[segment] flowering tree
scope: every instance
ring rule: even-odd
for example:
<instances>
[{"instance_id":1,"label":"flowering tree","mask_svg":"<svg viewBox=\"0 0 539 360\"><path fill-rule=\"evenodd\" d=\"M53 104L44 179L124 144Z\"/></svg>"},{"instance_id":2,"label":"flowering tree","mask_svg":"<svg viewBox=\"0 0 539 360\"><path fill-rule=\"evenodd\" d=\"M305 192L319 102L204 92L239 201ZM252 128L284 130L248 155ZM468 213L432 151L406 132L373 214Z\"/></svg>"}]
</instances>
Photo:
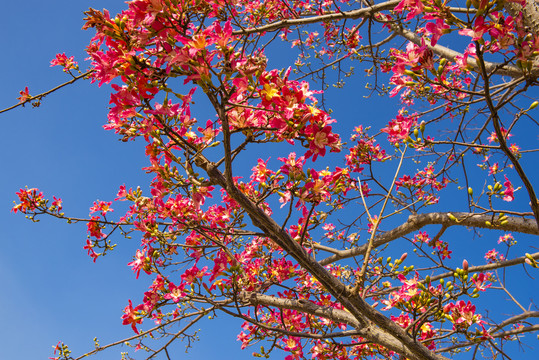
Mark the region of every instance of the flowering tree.
<instances>
[{"instance_id":1,"label":"flowering tree","mask_svg":"<svg viewBox=\"0 0 539 360\"><path fill-rule=\"evenodd\" d=\"M532 251L534 236L539 234L539 206L530 174L536 150L517 138L538 125L534 117L539 51L539 16L534 2L494 0L442 1L438 0L330 1L133 0L118 16L92 9L86 12L86 28L97 32L87 49L92 65L83 73L74 58L59 53L51 63L73 77L67 84L83 78L113 88L106 127L127 141L139 138L145 142L149 165L143 169L154 176L148 191L121 186L115 201L129 203L126 213L113 218L113 202L95 201L87 219L64 214L60 197L48 201L38 189L20 189L13 211L25 213L32 221L44 214L71 222L87 222L88 236L84 247L94 262L113 248L118 236L140 238L140 246L129 265L137 276L151 276L152 286L137 299L129 299L122 319L134 332L131 342L150 357L165 353L173 341L192 338L191 327L206 316L221 312L245 321L237 333L243 349L250 346L258 356L269 356L275 348L287 352L287 359L444 359L466 350L469 357L509 358L516 350L510 344L539 329L532 299L519 299L505 274L519 272L532 281L539 254ZM392 119L383 119L380 124L349 124L350 134L339 134L333 118L323 95L326 82L341 86L355 75L351 67L359 67L367 73L367 89L390 98L399 95L401 108ZM482 235L486 238L479 258L455 244L454 236L473 238ZM273 46L294 55L290 67L275 70L270 66ZM196 118L195 96L205 96L216 115L209 120ZM507 302L505 314L489 313L485 296ZM32 96L25 87L17 105L38 104L48 92ZM56 359L73 359L67 346L61 342L55 350ZM272 151L246 167L247 154ZM97 347L79 358L101 351L118 343ZM312 87L310 80L321 80L322 89Z\"/></svg>"}]
</instances>

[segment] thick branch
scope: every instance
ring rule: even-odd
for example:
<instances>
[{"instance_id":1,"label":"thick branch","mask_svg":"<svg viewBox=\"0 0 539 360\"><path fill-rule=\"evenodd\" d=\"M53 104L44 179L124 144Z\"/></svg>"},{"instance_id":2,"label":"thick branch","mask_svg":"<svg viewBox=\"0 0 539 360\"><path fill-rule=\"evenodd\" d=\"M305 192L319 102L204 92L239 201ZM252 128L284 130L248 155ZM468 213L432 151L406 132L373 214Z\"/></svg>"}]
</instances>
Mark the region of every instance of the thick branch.
<instances>
[{"instance_id":1,"label":"thick branch","mask_svg":"<svg viewBox=\"0 0 539 360\"><path fill-rule=\"evenodd\" d=\"M328 307L322 307L304 299L296 300L279 298L267 295L260 294L253 292L242 292L240 295L240 300L251 305L258 305L271 306L283 309L290 309L322 317L338 323L344 323L356 328L360 328L361 326L357 320L348 312L341 310Z\"/></svg>"},{"instance_id":2,"label":"thick branch","mask_svg":"<svg viewBox=\"0 0 539 360\"><path fill-rule=\"evenodd\" d=\"M539 311L527 311L525 312L520 314L512 317L504 321L500 324L492 329L489 329L489 333L493 333L496 332L506 326L512 324L523 321L524 320L533 317L538 318L539 316Z\"/></svg>"},{"instance_id":3,"label":"thick branch","mask_svg":"<svg viewBox=\"0 0 539 360\"><path fill-rule=\"evenodd\" d=\"M509 76L513 78L519 78L523 76L523 71L514 66L506 65L498 63L488 62L485 61L485 67L488 72L503 76ZM463 54L451 49L438 44L437 43L434 47L427 42L426 46L435 53L441 57L454 62L458 56L462 57ZM422 38L413 32L394 25L392 28L393 31L411 42L419 46L422 46ZM472 57L467 57L467 63L477 72L481 71L478 61Z\"/></svg>"},{"instance_id":4,"label":"thick branch","mask_svg":"<svg viewBox=\"0 0 539 360\"><path fill-rule=\"evenodd\" d=\"M285 28L296 26L348 19L355 19L372 16L374 14L380 11L392 9L402 1L400 0L393 0L374 5L370 7L351 11L333 13L296 19L285 19L254 28L239 30L233 32L234 35L248 35L258 33L276 31Z\"/></svg>"},{"instance_id":5,"label":"thick branch","mask_svg":"<svg viewBox=\"0 0 539 360\"><path fill-rule=\"evenodd\" d=\"M528 0L524 7L516 2L512 2L508 1L504 2L504 7L513 18L516 18L521 11L523 16L524 23L531 28L531 33L539 34L539 6L536 1L532 0Z\"/></svg>"},{"instance_id":6,"label":"thick branch","mask_svg":"<svg viewBox=\"0 0 539 360\"><path fill-rule=\"evenodd\" d=\"M449 217L450 213L432 213L413 215L409 217L407 222L399 226L376 237L373 244L376 248L380 246L418 230L428 225L440 224L448 227L457 225L478 228L483 228L539 235L539 230L534 220L530 219L515 217L507 217L507 223L494 226L485 224L488 221L492 223L493 215L464 213L458 212L451 215L458 219L455 221ZM346 250L342 250L331 256L320 261L320 265L326 265L345 258L353 257L359 255L364 255L367 249L367 243L358 247Z\"/></svg>"}]
</instances>

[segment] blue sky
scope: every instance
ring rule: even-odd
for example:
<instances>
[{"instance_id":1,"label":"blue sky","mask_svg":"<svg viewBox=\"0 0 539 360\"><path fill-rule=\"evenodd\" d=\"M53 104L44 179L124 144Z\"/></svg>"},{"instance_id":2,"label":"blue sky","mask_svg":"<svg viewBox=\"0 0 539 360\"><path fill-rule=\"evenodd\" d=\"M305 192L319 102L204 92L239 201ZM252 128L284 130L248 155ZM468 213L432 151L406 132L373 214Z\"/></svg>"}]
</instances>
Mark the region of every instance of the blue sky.
<instances>
[{"instance_id":1,"label":"blue sky","mask_svg":"<svg viewBox=\"0 0 539 360\"><path fill-rule=\"evenodd\" d=\"M52 346L61 340L69 345L75 356L93 349L92 339L97 336L102 345L133 334L130 327L121 325L122 310L131 298L136 304L148 283L143 277L137 281L127 264L132 258L138 239L130 243L118 237L119 248L94 264L82 248L86 238L85 224L70 225L47 218L36 224L10 212L16 192L21 186L38 187L47 197L58 196L63 199L65 212L77 216L87 216L89 208L96 199L113 200L120 185L124 184L128 187L145 186L150 178L139 169L146 165L143 144L139 142L120 143L115 134L102 130L107 114L108 90L86 82L79 82L45 98L40 108L20 108L0 116L3 137L0 146L0 163L3 169L0 179L0 218L2 250L0 254L0 317L3 322L0 332L4 344L0 350L0 359L45 359L52 355ZM20 3L8 2L2 6L4 17L0 25L3 55L0 59L2 84L0 88L0 109L14 104L20 90L28 86L31 94L37 94L69 79L59 68L50 68L49 63L56 53L66 52L68 56L74 55L83 69L84 49L93 33L81 31L83 11L90 6L99 9L106 7L113 14L123 8L123 1L44 1L28 0L22 13ZM187 355L183 351L184 343L177 346L173 359L232 359L251 358L251 350L241 351L235 336L239 333L239 321L222 318L216 321L202 323L201 339ZM387 122L397 107L395 100L373 98L365 101L356 91L330 92L330 99L338 99L343 106L334 107L334 117L356 122L357 118ZM119 359L120 348L98 355L98 359Z\"/></svg>"}]
</instances>

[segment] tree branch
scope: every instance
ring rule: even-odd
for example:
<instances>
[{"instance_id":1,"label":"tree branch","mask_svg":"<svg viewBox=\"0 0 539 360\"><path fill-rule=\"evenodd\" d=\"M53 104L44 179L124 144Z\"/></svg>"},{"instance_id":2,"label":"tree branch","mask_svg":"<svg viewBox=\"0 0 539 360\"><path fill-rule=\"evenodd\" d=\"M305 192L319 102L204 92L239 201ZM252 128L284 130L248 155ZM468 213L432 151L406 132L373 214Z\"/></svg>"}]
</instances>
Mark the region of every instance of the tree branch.
<instances>
[{"instance_id":1,"label":"tree branch","mask_svg":"<svg viewBox=\"0 0 539 360\"><path fill-rule=\"evenodd\" d=\"M373 247L378 247L429 225L439 224L448 227L456 225L516 232L530 234L539 235L539 230L534 220L525 218L511 217L507 217L507 223L494 226L485 224L487 221L492 222L494 215L484 214L478 214L458 212L451 215L457 219L456 222L449 217L450 213L431 213L412 215L409 217L407 222L399 226L376 237L373 242ZM346 250L336 251L334 255L328 257L320 261L320 265L326 265L339 260L360 255L364 255L367 249L367 243L358 247Z\"/></svg>"},{"instance_id":2,"label":"tree branch","mask_svg":"<svg viewBox=\"0 0 539 360\"><path fill-rule=\"evenodd\" d=\"M392 9L402 1L400 0L393 0L374 5L369 7L351 11L333 13L295 19L286 19L267 24L262 26L234 31L232 35L248 35L257 33L277 31L278 30L295 26L303 25L347 19L356 19L371 16L380 11Z\"/></svg>"},{"instance_id":3,"label":"tree branch","mask_svg":"<svg viewBox=\"0 0 539 360\"><path fill-rule=\"evenodd\" d=\"M517 329L509 330L504 332L500 332L495 334L491 334L492 338L497 338L509 336L522 334L528 332L534 332L539 330L539 325L530 326ZM477 342L470 341L470 342L461 343L448 347L435 350L438 353L450 351L452 350L477 344Z\"/></svg>"},{"instance_id":4,"label":"tree branch","mask_svg":"<svg viewBox=\"0 0 539 360\"><path fill-rule=\"evenodd\" d=\"M348 312L330 307L322 307L317 305L310 301L303 299L298 300L284 299L252 292L243 292L238 296L242 302L255 306L257 305L272 306L283 309L288 309L295 310L328 319L340 323L344 323L354 327L355 328L362 328L361 324Z\"/></svg>"}]
</instances>

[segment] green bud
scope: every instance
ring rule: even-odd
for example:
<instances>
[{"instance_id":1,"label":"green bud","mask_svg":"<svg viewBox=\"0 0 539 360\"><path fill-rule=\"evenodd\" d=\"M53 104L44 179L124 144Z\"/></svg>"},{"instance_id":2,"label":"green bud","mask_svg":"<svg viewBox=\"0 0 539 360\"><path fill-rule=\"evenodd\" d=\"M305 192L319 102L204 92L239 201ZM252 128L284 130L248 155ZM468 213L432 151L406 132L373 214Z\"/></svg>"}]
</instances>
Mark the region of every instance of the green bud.
<instances>
[{"instance_id":1,"label":"green bud","mask_svg":"<svg viewBox=\"0 0 539 360\"><path fill-rule=\"evenodd\" d=\"M406 69L405 71L404 69L404 73L407 75L412 76L416 76L418 75L414 72L410 70Z\"/></svg>"}]
</instances>

